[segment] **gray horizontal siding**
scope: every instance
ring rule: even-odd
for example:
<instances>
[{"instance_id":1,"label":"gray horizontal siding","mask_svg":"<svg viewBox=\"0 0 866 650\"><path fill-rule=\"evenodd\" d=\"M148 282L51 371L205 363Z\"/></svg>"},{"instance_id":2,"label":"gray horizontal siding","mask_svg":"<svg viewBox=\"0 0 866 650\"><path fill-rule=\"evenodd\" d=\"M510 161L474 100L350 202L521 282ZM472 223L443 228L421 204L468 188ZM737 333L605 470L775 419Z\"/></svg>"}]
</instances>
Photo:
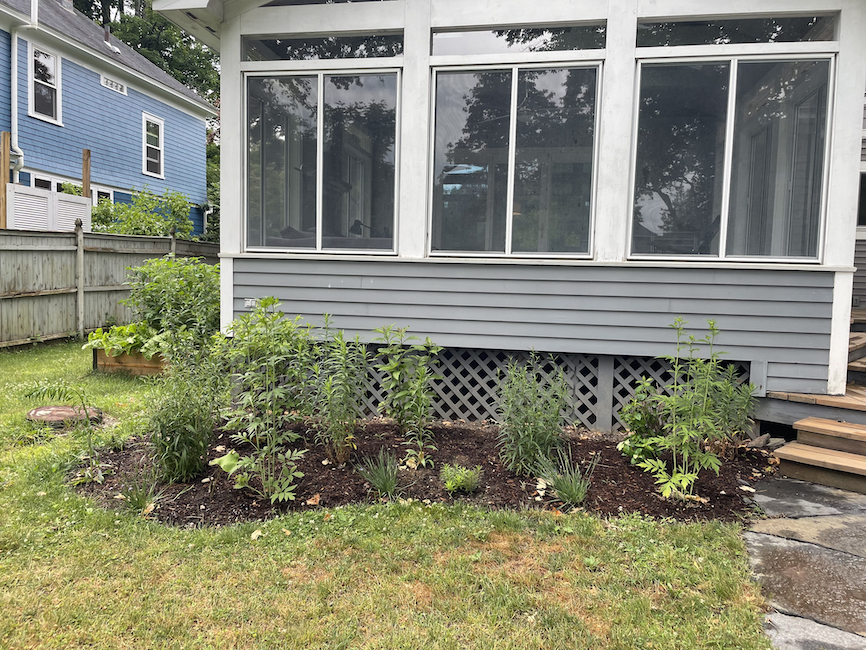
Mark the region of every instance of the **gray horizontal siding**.
<instances>
[{"instance_id":1,"label":"gray horizontal siding","mask_svg":"<svg viewBox=\"0 0 866 650\"><path fill-rule=\"evenodd\" d=\"M703 337L707 319L715 318L722 332L716 342L731 360L767 362L767 390L826 391L834 274L822 271L622 267L577 267L533 265L341 260L239 259L234 261L235 313L243 313L244 299L274 295L282 301L285 313L298 314L313 325L321 325L323 313L331 314L335 325L370 341L372 329L392 323L408 327L417 337L429 336L443 346L629 356L658 356L672 353L676 336L670 325L677 316L687 319L689 331Z\"/></svg>"}]
</instances>

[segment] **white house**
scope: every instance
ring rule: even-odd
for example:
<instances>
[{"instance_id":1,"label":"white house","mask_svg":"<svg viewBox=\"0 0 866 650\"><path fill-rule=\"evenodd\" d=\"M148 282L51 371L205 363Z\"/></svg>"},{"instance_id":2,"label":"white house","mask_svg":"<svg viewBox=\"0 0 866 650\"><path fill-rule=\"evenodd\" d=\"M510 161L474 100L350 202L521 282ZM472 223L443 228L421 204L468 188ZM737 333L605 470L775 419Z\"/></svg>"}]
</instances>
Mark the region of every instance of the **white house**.
<instances>
[{"instance_id":1,"label":"white house","mask_svg":"<svg viewBox=\"0 0 866 650\"><path fill-rule=\"evenodd\" d=\"M574 387L581 421L600 428L611 426L637 375L661 372L653 357L672 352L674 318L681 315L699 335L711 317L723 330L717 344L747 369L760 390L841 394L845 391L866 74L866 6L862 0L543 0L378 0L357 2L286 0L156 0L155 7L222 52L222 312L226 325L254 299L273 294L315 324L328 312L337 324L370 340L372 328L394 322L447 347L442 413L488 416L495 371L508 351L556 352Z\"/></svg>"}]
</instances>

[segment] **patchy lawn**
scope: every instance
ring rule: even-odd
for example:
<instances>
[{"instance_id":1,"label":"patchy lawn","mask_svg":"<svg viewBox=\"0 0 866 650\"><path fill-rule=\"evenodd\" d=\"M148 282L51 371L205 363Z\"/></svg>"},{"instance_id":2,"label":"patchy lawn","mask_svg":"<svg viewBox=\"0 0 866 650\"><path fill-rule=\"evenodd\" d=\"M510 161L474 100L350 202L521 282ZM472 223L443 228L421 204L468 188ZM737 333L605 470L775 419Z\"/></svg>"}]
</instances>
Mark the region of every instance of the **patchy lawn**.
<instances>
[{"instance_id":1,"label":"patchy lawn","mask_svg":"<svg viewBox=\"0 0 866 650\"><path fill-rule=\"evenodd\" d=\"M605 648L770 648L760 626L763 601L751 580L737 524L712 522L684 524L632 515L607 518L581 513L562 515L536 511L489 511L476 505L411 502L350 506L289 513L270 520L217 528L181 529L149 521L128 510L105 510L67 486L66 478L84 444L80 435L32 431L23 421L23 413L34 405L21 398L15 386L37 379L62 377L85 388L92 402L120 423L97 434L102 445L115 444L142 431L138 414L145 399L145 384L139 380L89 375L90 356L75 344L59 344L14 353L0 352L0 612L0 647L9 648Z\"/></svg>"}]
</instances>

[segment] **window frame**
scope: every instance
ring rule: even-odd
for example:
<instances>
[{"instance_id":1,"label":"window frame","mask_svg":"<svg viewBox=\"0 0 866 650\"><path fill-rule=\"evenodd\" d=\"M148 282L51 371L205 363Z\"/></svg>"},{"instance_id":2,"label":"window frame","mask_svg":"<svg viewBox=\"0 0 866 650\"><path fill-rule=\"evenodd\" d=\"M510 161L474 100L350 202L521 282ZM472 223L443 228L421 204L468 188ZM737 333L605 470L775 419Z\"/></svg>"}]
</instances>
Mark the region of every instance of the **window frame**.
<instances>
[{"instance_id":1,"label":"window frame","mask_svg":"<svg viewBox=\"0 0 866 650\"><path fill-rule=\"evenodd\" d=\"M165 124L163 119L146 112L142 112L142 174L163 180L165 179ZM159 128L159 146L152 148L157 148L160 154L159 166L160 165L159 173L155 173L148 170L147 165L149 159L147 154L147 150L149 146L147 140L148 133L147 128L148 123L158 124Z\"/></svg>"},{"instance_id":2,"label":"window frame","mask_svg":"<svg viewBox=\"0 0 866 650\"><path fill-rule=\"evenodd\" d=\"M529 58L526 53L499 55L443 55L430 57L431 65L428 154L427 163L428 174L427 191L427 234L425 246L425 256L431 258L480 258L506 260L523 259L558 259L581 260L593 259L595 255L595 232L598 190L599 133L602 101L605 49L546 52L557 56L538 59L534 54ZM514 94L520 70L534 69L596 69L595 105L590 202L587 252L546 252L512 251L513 239L513 214L515 178L517 107ZM436 114L437 82L439 73L460 72L481 72L486 71L509 71L512 76L512 91L509 110L509 134L505 234L505 251L469 251L433 250L434 227ZM488 62L492 58L500 59L498 63ZM484 63L465 62L466 58Z\"/></svg>"},{"instance_id":3,"label":"window frame","mask_svg":"<svg viewBox=\"0 0 866 650\"><path fill-rule=\"evenodd\" d=\"M401 152L402 89L403 79L402 58L387 58L363 59L364 65L358 66L359 59L340 59L330 60L247 62L256 64L253 70L246 70L242 75L242 175L242 250L257 253L285 253L319 255L397 256L400 224L399 212ZM394 185L394 203L391 249L337 248L323 248L324 192L324 77L331 76L375 75L394 74L396 79L396 93ZM249 245L249 116L248 83L250 78L289 77L313 76L317 77L316 157L316 248L304 247ZM331 65L351 62L352 65ZM290 68L286 68L287 62L292 64ZM295 66L299 63L308 64Z\"/></svg>"},{"instance_id":4,"label":"window frame","mask_svg":"<svg viewBox=\"0 0 866 650\"><path fill-rule=\"evenodd\" d=\"M29 171L30 177L30 187L54 193L62 193L60 187L64 183L69 183L80 187L81 182L80 179L70 179L43 173L38 171ZM111 203L115 203L114 190L104 185L91 183L91 198L94 206L97 206L99 193L107 194ZM50 188L37 187L35 183L38 181L49 184Z\"/></svg>"},{"instance_id":5,"label":"window frame","mask_svg":"<svg viewBox=\"0 0 866 650\"><path fill-rule=\"evenodd\" d=\"M748 263L823 264L827 222L827 208L833 133L836 74L835 69L838 44L837 40L799 43L768 44L661 46L636 48L635 89L632 128L626 259L630 261L687 262L723 263L727 262ZM737 81L739 63L797 61L828 61L828 71L824 147L822 158L821 198L815 257L754 255L730 255L726 252L730 211L733 152L735 133ZM725 126L722 189L722 207L719 228L719 253L714 255L706 254L680 255L637 253L633 252L634 208L642 69L644 65L661 64L682 64L687 65L692 63L726 63L730 65L727 111Z\"/></svg>"},{"instance_id":6,"label":"window frame","mask_svg":"<svg viewBox=\"0 0 866 650\"><path fill-rule=\"evenodd\" d=\"M55 51L37 44L32 41L28 41L28 116L52 124L62 127L62 57ZM35 64L34 57L37 50L55 58L55 82L53 86L35 79ZM55 92L55 116L51 116L35 111L35 87L37 83L53 88Z\"/></svg>"}]
</instances>

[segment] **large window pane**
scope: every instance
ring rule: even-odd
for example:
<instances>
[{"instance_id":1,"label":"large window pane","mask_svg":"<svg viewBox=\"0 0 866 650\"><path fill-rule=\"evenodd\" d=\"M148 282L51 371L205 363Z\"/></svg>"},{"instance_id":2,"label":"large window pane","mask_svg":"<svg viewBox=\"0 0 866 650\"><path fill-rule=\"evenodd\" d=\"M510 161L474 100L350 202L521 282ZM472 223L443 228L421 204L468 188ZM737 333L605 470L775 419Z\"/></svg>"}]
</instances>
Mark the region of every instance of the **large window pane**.
<instances>
[{"instance_id":1,"label":"large window pane","mask_svg":"<svg viewBox=\"0 0 866 650\"><path fill-rule=\"evenodd\" d=\"M505 240L508 150L512 76L510 71L439 73L436 86L432 248L436 250L505 252Z\"/></svg>"},{"instance_id":2,"label":"large window pane","mask_svg":"<svg viewBox=\"0 0 866 650\"><path fill-rule=\"evenodd\" d=\"M727 253L733 255L816 257L821 209L829 69L828 61L740 62L738 69L730 210L729 215Z\"/></svg>"},{"instance_id":3,"label":"large window pane","mask_svg":"<svg viewBox=\"0 0 866 650\"><path fill-rule=\"evenodd\" d=\"M518 98L512 250L516 252L588 252L595 110L596 69L553 69L549 70L522 70L518 76Z\"/></svg>"},{"instance_id":4,"label":"large window pane","mask_svg":"<svg viewBox=\"0 0 866 650\"><path fill-rule=\"evenodd\" d=\"M393 244L395 181L396 100L397 96L396 74L325 77L324 108L324 167L323 248L337 248L391 249Z\"/></svg>"},{"instance_id":5,"label":"large window pane","mask_svg":"<svg viewBox=\"0 0 866 650\"><path fill-rule=\"evenodd\" d=\"M680 255L717 255L719 250L724 148L730 66L726 63L667 64L644 65L641 72L632 249L632 253Z\"/></svg>"},{"instance_id":6,"label":"large window pane","mask_svg":"<svg viewBox=\"0 0 866 650\"><path fill-rule=\"evenodd\" d=\"M316 247L316 149L318 81L315 76L304 77L250 78L248 86L248 246L311 247Z\"/></svg>"}]
</instances>

